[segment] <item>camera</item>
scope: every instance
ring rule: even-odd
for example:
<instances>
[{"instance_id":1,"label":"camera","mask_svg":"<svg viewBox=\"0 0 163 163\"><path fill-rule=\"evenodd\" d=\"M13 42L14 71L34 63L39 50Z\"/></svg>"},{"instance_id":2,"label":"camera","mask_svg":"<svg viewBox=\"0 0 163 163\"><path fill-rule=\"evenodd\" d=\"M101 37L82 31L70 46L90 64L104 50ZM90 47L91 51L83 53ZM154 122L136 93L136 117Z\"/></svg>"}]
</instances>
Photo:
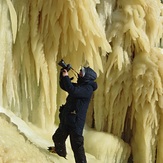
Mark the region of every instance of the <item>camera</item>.
<instances>
[{"instance_id":1,"label":"camera","mask_svg":"<svg viewBox=\"0 0 163 163\"><path fill-rule=\"evenodd\" d=\"M63 59L61 59L58 64L60 66L64 69L66 69L68 71L72 68L70 64L66 64Z\"/></svg>"}]
</instances>

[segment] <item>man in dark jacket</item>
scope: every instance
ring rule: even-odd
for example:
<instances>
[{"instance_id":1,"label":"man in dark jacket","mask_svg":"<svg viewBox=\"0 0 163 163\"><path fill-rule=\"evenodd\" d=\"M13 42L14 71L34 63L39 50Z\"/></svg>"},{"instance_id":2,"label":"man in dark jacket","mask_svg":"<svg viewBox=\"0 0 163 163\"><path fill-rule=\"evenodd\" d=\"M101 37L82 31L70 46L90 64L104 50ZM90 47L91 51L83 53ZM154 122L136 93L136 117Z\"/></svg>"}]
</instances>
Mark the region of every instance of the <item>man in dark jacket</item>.
<instances>
[{"instance_id":1,"label":"man in dark jacket","mask_svg":"<svg viewBox=\"0 0 163 163\"><path fill-rule=\"evenodd\" d=\"M84 145L83 130L85 122L86 116L87 111L90 100L93 93L97 88L97 83L94 81L97 77L96 73L89 67L83 67L78 75L78 78L77 83L72 83L68 75L67 69L61 70L60 79L60 86L64 91L68 92L68 95L66 99L66 103L60 107L60 113L59 115L60 119L60 123L58 128L54 134L52 138L54 142L55 146L55 152L59 155L65 158L67 153L66 150L65 142L68 136L70 136L70 141L71 145L74 155L76 163L87 163L84 149Z\"/></svg>"}]
</instances>

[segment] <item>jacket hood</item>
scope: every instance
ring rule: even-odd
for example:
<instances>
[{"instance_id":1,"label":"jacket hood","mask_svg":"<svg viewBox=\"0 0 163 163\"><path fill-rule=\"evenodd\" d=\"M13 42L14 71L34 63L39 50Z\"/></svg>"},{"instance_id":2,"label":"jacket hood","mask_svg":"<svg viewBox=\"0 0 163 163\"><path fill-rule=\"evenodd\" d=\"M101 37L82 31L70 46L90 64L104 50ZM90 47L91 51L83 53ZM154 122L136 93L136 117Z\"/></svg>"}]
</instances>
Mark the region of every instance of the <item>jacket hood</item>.
<instances>
[{"instance_id":1,"label":"jacket hood","mask_svg":"<svg viewBox=\"0 0 163 163\"><path fill-rule=\"evenodd\" d=\"M78 74L78 79L77 83L79 84L86 83L96 83L94 81L97 77L97 75L95 71L89 67L84 67L79 71L82 71L83 76L82 77L79 75Z\"/></svg>"},{"instance_id":2,"label":"jacket hood","mask_svg":"<svg viewBox=\"0 0 163 163\"><path fill-rule=\"evenodd\" d=\"M83 78L86 80L93 80L94 81L97 77L97 75L95 71L89 67L84 67L84 74Z\"/></svg>"}]
</instances>

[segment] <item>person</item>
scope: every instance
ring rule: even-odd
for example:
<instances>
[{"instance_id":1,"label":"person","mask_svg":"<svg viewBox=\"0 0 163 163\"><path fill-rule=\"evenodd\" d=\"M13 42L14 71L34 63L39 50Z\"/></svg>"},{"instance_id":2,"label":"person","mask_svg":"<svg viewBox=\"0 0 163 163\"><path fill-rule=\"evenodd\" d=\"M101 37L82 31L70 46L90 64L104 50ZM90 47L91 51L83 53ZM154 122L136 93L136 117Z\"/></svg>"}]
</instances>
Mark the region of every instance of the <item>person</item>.
<instances>
[{"instance_id":1,"label":"person","mask_svg":"<svg viewBox=\"0 0 163 163\"><path fill-rule=\"evenodd\" d=\"M69 79L68 71L65 69L61 69L60 76L60 88L69 93L66 99L66 103L60 107L59 112L60 123L58 129L57 129L52 137L52 139L54 143L54 149L57 154L62 157L66 158L66 154L67 155L65 142L68 136L70 137L71 148L72 148L74 154L75 162L78 163L85 163L87 162L85 154L84 145L83 129L84 127L88 106L93 93L97 88L97 84L94 80L98 77L95 71L89 67L82 67L78 75L77 83L72 83L70 77Z\"/></svg>"}]
</instances>

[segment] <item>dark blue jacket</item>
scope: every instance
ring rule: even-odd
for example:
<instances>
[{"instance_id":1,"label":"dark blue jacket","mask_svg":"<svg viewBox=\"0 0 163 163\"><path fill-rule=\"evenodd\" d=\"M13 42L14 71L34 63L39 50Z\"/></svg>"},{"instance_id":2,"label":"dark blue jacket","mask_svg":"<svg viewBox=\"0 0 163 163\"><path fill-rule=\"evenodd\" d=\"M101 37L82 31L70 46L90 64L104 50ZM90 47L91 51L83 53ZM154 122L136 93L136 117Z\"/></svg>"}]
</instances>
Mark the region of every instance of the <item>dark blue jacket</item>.
<instances>
[{"instance_id":1,"label":"dark blue jacket","mask_svg":"<svg viewBox=\"0 0 163 163\"><path fill-rule=\"evenodd\" d=\"M76 132L77 134L82 135L85 122L86 116L87 111L90 100L93 93L97 88L97 83L92 80L84 82L84 81L79 84L80 83L72 83L69 77L70 76L65 76L60 79L60 86L64 91L68 92L68 96L67 96L65 105L63 107L60 111L61 111L60 119L62 124L67 128Z\"/></svg>"}]
</instances>

